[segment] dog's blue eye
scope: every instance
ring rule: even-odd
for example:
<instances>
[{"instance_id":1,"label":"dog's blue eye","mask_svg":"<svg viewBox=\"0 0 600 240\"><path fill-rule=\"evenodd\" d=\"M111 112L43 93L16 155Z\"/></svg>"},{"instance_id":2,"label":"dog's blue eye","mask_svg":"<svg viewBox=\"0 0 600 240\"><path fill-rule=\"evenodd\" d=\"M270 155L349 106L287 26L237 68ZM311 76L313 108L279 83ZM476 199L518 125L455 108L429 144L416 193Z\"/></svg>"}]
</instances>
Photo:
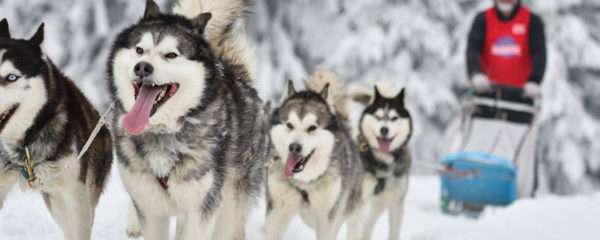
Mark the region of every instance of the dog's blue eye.
<instances>
[{"instance_id":1,"label":"dog's blue eye","mask_svg":"<svg viewBox=\"0 0 600 240\"><path fill-rule=\"evenodd\" d=\"M17 80L18 80L19 77L13 74L9 74L6 79L11 82L13 82Z\"/></svg>"}]
</instances>

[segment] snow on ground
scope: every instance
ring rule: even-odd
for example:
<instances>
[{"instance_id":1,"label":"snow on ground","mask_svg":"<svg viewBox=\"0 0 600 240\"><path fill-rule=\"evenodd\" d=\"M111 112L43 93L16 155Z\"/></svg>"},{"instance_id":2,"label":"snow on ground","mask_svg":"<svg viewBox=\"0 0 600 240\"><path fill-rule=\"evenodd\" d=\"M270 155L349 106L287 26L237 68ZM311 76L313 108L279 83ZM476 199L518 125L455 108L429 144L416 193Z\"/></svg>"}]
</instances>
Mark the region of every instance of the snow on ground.
<instances>
[{"instance_id":1,"label":"snow on ground","mask_svg":"<svg viewBox=\"0 0 600 240\"><path fill-rule=\"evenodd\" d=\"M537 239L600 239L600 193L590 196L561 197L553 196L545 196L535 200L531 199L518 201L508 208L487 213L477 221L458 223L453 223L447 226L438 226L427 231L414 235L413 240L429 240L438 239L451 240L455 239L466 240L472 240L486 239L490 240L501 239L522 240Z\"/></svg>"},{"instance_id":2,"label":"snow on ground","mask_svg":"<svg viewBox=\"0 0 600 240\"><path fill-rule=\"evenodd\" d=\"M600 193L587 196L582 195L569 197L544 196L534 200L524 200L518 201L508 208L497 208L486 210L480 220L462 216L451 216L442 214L439 209L439 181L436 175L418 175L411 178L409 194L407 198L405 216L401 235L402 239L430 240L438 239L597 239L600 235ZM41 195L30 191L21 192L16 186L4 202L4 206L0 213L0 240L11 240L62 239L62 234L45 207ZM117 172L114 168L110 181L96 211L96 217L92 238L106 240L127 239L125 232L128 202L128 197ZM247 240L264 239L263 228L265 205L263 200L250 216L247 226ZM292 221L283 239L289 240L314 239L314 234L297 215ZM372 239L387 239L387 212L379 219ZM345 239L345 226L340 233L337 239ZM174 225L172 221L171 228L171 237L173 237Z\"/></svg>"}]
</instances>

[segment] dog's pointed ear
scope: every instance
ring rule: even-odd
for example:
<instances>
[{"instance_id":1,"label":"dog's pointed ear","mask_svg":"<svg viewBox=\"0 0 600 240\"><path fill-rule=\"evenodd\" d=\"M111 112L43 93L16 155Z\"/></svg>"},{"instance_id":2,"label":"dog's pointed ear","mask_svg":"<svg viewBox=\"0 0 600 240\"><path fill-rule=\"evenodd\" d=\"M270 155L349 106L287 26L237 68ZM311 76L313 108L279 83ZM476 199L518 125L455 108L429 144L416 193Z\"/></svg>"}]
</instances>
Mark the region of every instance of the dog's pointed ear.
<instances>
[{"instance_id":1,"label":"dog's pointed ear","mask_svg":"<svg viewBox=\"0 0 600 240\"><path fill-rule=\"evenodd\" d=\"M321 97L323 99L327 101L328 99L330 84L328 83L326 83L322 89L319 94Z\"/></svg>"},{"instance_id":2,"label":"dog's pointed ear","mask_svg":"<svg viewBox=\"0 0 600 240\"><path fill-rule=\"evenodd\" d=\"M283 93L279 102L282 103L287 99L295 95L296 93L296 91L293 84L293 81L290 79L287 84L286 91Z\"/></svg>"},{"instance_id":3,"label":"dog's pointed ear","mask_svg":"<svg viewBox=\"0 0 600 240\"><path fill-rule=\"evenodd\" d=\"M0 37L3 37L10 38L9 26L6 18L5 18L0 21Z\"/></svg>"},{"instance_id":4,"label":"dog's pointed ear","mask_svg":"<svg viewBox=\"0 0 600 240\"><path fill-rule=\"evenodd\" d=\"M288 79L287 92L287 96L288 98L291 97L296 94L296 91L294 87L293 81L290 79L289 81Z\"/></svg>"},{"instance_id":5,"label":"dog's pointed ear","mask_svg":"<svg viewBox=\"0 0 600 240\"><path fill-rule=\"evenodd\" d=\"M152 0L147 0L144 14L143 18L146 19L156 17L161 15L160 9L158 5Z\"/></svg>"},{"instance_id":6,"label":"dog's pointed ear","mask_svg":"<svg viewBox=\"0 0 600 240\"><path fill-rule=\"evenodd\" d=\"M271 102L272 101L268 101L264 104L263 108L263 112L264 110L265 114L269 115L270 114L272 109Z\"/></svg>"},{"instance_id":7,"label":"dog's pointed ear","mask_svg":"<svg viewBox=\"0 0 600 240\"><path fill-rule=\"evenodd\" d=\"M45 24L43 23L41 23L36 32L29 40L29 42L37 46L41 46L44 40L44 28Z\"/></svg>"},{"instance_id":8,"label":"dog's pointed ear","mask_svg":"<svg viewBox=\"0 0 600 240\"><path fill-rule=\"evenodd\" d=\"M212 17L212 15L210 12L200 13L197 17L196 16L193 20L194 23L196 27L201 34L205 32L204 31L209 21Z\"/></svg>"},{"instance_id":9,"label":"dog's pointed ear","mask_svg":"<svg viewBox=\"0 0 600 240\"><path fill-rule=\"evenodd\" d=\"M404 105L405 93L405 88L402 88L402 89L399 94L395 97L395 101L400 104L403 105Z\"/></svg>"}]
</instances>

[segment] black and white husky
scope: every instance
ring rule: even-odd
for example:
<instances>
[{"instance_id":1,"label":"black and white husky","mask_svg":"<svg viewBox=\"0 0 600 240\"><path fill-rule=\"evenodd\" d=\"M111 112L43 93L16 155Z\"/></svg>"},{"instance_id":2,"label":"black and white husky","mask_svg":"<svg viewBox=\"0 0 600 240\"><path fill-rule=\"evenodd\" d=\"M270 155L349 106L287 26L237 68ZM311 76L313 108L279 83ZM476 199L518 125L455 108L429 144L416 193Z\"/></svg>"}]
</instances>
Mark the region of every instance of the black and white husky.
<instances>
[{"instance_id":1,"label":"black and white husky","mask_svg":"<svg viewBox=\"0 0 600 240\"><path fill-rule=\"evenodd\" d=\"M366 107L361 116L359 124L360 133L357 140L360 148L362 162L366 172L363 185L363 191L367 216L364 220L362 240L370 239L375 224L380 216L385 210L389 210L389 239L398 239L404 211L404 201L408 187L408 178L411 161L411 156L408 144L412 134L412 121L409 113L404 104L405 92L403 88L399 93L393 92L393 88L380 84L374 88L374 94L354 95L355 100L360 100Z\"/></svg>"},{"instance_id":2,"label":"black and white husky","mask_svg":"<svg viewBox=\"0 0 600 240\"><path fill-rule=\"evenodd\" d=\"M348 220L349 238L358 236L358 215L361 203L361 187L363 172L357 147L351 136L348 118L350 100L347 96L343 84L335 74L327 71L316 71L305 84L308 90L297 92L290 80L286 91L280 104L272 113L270 135L276 158L269 167L268 172L266 227L267 240L281 239L293 215L299 212L307 225L316 230L317 239L324 240L335 239L341 225Z\"/></svg>"},{"instance_id":3,"label":"black and white husky","mask_svg":"<svg viewBox=\"0 0 600 240\"><path fill-rule=\"evenodd\" d=\"M0 209L8 191L18 182L24 189L33 178L45 178L55 174L66 165L73 163L99 119L99 114L78 89L49 59L45 54L42 45L44 38L43 23L30 40L11 39L6 18L0 22ZM63 231L65 239L90 239L95 209L111 168L112 158L111 143L108 129L102 128L86 154L61 176L34 189L42 193L46 205L57 224Z\"/></svg>"},{"instance_id":4,"label":"black and white husky","mask_svg":"<svg viewBox=\"0 0 600 240\"><path fill-rule=\"evenodd\" d=\"M168 239L169 217L177 217L176 239L244 239L246 215L257 200L263 182L269 144L261 101L252 85L255 76L254 63L245 35L236 23L245 13L250 4L249 0L182 0L175 7L174 14L161 13L154 1L148 0L143 18L137 23L118 34L114 43L108 63L109 86L117 106L111 130L115 141L119 169L123 182L133 201L128 230L130 236L137 236L140 226L145 239Z\"/></svg>"}]
</instances>

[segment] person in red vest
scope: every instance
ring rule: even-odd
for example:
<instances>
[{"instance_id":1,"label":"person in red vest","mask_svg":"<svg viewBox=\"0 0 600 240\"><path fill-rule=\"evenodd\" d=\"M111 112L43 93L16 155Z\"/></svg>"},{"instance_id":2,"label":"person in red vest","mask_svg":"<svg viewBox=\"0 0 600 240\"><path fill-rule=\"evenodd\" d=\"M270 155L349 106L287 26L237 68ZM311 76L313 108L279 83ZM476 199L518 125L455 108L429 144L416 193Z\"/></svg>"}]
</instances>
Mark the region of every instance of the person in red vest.
<instances>
[{"instance_id":1,"label":"person in red vest","mask_svg":"<svg viewBox=\"0 0 600 240\"><path fill-rule=\"evenodd\" d=\"M546 66L546 43L543 23L539 16L530 12L526 7L521 6L521 0L494 0L494 7L478 14L475 19L468 37L467 58L467 68L473 89L478 93L489 91L492 84L504 85L524 89L524 95L530 98L537 98L540 94L540 85L543 78Z\"/></svg>"},{"instance_id":2,"label":"person in red vest","mask_svg":"<svg viewBox=\"0 0 600 240\"><path fill-rule=\"evenodd\" d=\"M544 26L540 17L532 13L526 7L522 6L520 0L494 0L494 6L476 16L468 37L467 56L467 66L471 84L477 97L500 99L521 105L530 106L534 105L534 100L540 96L540 85L544 76L546 65L546 48ZM534 196L537 186L537 164L535 155L536 149L536 128L534 122L534 116L531 112L525 113L520 110L502 108L502 114L498 115L498 105L482 107L475 112L470 131L477 134L471 135L463 146L463 150L487 153L510 160L517 166L516 185L518 198ZM491 89L493 85L500 85L509 87ZM503 121L496 121L499 116L503 116Z\"/></svg>"}]
</instances>

